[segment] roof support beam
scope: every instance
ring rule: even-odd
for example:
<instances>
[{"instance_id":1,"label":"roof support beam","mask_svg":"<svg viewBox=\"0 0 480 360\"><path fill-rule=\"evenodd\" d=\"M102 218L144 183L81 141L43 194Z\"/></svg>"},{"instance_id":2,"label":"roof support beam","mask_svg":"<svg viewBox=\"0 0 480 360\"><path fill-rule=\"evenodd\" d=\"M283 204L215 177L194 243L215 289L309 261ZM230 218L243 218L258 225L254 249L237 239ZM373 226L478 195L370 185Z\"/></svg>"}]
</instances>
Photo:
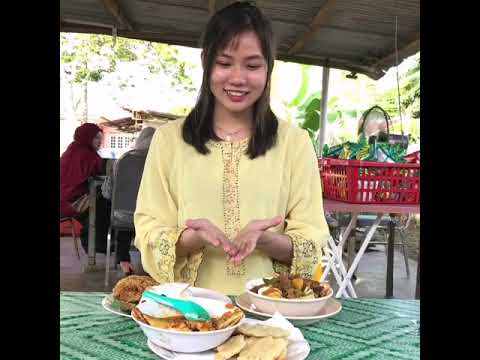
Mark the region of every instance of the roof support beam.
<instances>
[{"instance_id":1,"label":"roof support beam","mask_svg":"<svg viewBox=\"0 0 480 360\"><path fill-rule=\"evenodd\" d=\"M313 35L317 32L324 22L331 10L334 6L337 0L327 0L326 2L320 9L314 18L308 26L309 30L307 30L297 42L288 50L288 54L291 55L295 54L302 50L305 45L305 43L309 41Z\"/></svg>"},{"instance_id":2,"label":"roof support beam","mask_svg":"<svg viewBox=\"0 0 480 360\"><path fill-rule=\"evenodd\" d=\"M327 120L327 107L328 99L329 79L330 67L324 65L323 69L322 80L321 106L320 115L321 115L320 122L320 130L317 139L318 149L317 157L322 156L322 151L325 143Z\"/></svg>"},{"instance_id":3,"label":"roof support beam","mask_svg":"<svg viewBox=\"0 0 480 360\"><path fill-rule=\"evenodd\" d=\"M180 33L177 31L170 31L166 30L161 32L151 32L147 33L137 30L131 31L118 29L117 36L147 41L158 42L180 45L180 46L193 47L198 48L198 40L192 39L190 33ZM84 25L62 21L60 23L60 32L69 32L80 33L112 35L112 25L107 26L102 24L101 26Z\"/></svg>"},{"instance_id":4,"label":"roof support beam","mask_svg":"<svg viewBox=\"0 0 480 360\"><path fill-rule=\"evenodd\" d=\"M228 5L228 1L226 0L208 0L209 10L209 15L212 16L219 10L223 8Z\"/></svg>"},{"instance_id":5,"label":"roof support beam","mask_svg":"<svg viewBox=\"0 0 480 360\"><path fill-rule=\"evenodd\" d=\"M107 10L112 16L117 24L118 28L127 30L132 31L133 27L131 23L128 19L124 14L117 0L102 0L102 2Z\"/></svg>"},{"instance_id":6,"label":"roof support beam","mask_svg":"<svg viewBox=\"0 0 480 360\"><path fill-rule=\"evenodd\" d=\"M412 55L417 52L420 47L420 33L417 33L413 40L403 47L398 50L399 57L406 57ZM376 68L384 67L391 64L395 65L396 55L395 50L389 54L376 62L373 66Z\"/></svg>"},{"instance_id":7,"label":"roof support beam","mask_svg":"<svg viewBox=\"0 0 480 360\"><path fill-rule=\"evenodd\" d=\"M78 25L82 25L94 27L98 27L112 29L113 25L111 24L96 22L88 21L78 20L67 18L60 18L60 22L61 28L60 26L60 31L63 31L62 27L66 25L74 25L72 26Z\"/></svg>"}]
</instances>

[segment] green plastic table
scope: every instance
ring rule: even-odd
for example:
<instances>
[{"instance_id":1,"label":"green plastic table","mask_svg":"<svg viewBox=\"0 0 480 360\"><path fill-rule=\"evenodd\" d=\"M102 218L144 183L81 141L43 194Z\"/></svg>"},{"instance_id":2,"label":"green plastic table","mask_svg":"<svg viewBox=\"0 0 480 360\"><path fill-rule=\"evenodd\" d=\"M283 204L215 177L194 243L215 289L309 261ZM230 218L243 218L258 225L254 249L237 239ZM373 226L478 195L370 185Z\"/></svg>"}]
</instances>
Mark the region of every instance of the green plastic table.
<instances>
[{"instance_id":1,"label":"green plastic table","mask_svg":"<svg viewBox=\"0 0 480 360\"><path fill-rule=\"evenodd\" d=\"M384 299L342 299L342 312L335 316L307 326L299 327L312 348L307 360L348 359L420 359L420 302L416 300ZM122 360L161 359L147 347L147 339L136 323L130 319L110 313L103 309L101 302L106 293L94 292L60 292L60 351L61 359L89 359Z\"/></svg>"}]
</instances>

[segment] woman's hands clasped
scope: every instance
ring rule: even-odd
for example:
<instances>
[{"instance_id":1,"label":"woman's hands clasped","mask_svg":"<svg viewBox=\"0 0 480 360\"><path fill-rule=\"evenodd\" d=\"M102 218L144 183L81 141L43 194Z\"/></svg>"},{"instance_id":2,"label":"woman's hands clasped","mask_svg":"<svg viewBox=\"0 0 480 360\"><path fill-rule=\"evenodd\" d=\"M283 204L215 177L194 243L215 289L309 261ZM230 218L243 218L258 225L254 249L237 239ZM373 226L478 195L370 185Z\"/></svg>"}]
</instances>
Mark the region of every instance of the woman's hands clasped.
<instances>
[{"instance_id":1,"label":"woman's hands clasped","mask_svg":"<svg viewBox=\"0 0 480 360\"><path fill-rule=\"evenodd\" d=\"M186 221L186 225L190 230L195 232L195 237L205 245L209 244L215 247L221 246L225 252L228 260L237 266L254 251L264 231L265 231L280 224L285 220L281 215L270 219L256 220L252 221L239 231L236 237L230 241L222 231L210 221L206 219L191 219Z\"/></svg>"},{"instance_id":2,"label":"woman's hands clasped","mask_svg":"<svg viewBox=\"0 0 480 360\"><path fill-rule=\"evenodd\" d=\"M282 223L284 219L282 216L277 216L273 218L261 220L254 220L249 223L242 229L239 232L233 241L234 246L227 256L228 260L234 264L239 265L243 259L250 255L256 248L261 236L265 231Z\"/></svg>"},{"instance_id":3,"label":"woman's hands clasped","mask_svg":"<svg viewBox=\"0 0 480 360\"><path fill-rule=\"evenodd\" d=\"M232 249L232 245L223 232L215 225L210 221L206 219L195 219L186 221L186 226L190 229L194 230L197 236L203 243L203 245L209 244L215 247L222 246L223 250L228 254Z\"/></svg>"}]
</instances>

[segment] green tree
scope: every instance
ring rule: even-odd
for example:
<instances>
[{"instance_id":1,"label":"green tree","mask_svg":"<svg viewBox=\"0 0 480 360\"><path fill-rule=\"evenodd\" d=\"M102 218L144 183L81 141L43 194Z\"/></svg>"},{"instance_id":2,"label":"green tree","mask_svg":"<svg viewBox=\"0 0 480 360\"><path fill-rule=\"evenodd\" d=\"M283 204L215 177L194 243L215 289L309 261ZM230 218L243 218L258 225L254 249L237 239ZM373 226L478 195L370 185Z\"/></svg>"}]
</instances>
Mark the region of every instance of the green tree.
<instances>
[{"instance_id":1,"label":"green tree","mask_svg":"<svg viewBox=\"0 0 480 360\"><path fill-rule=\"evenodd\" d=\"M420 52L413 56L414 65L403 74L400 75L399 80L401 107L403 120L409 120L409 128L407 131L410 135L411 142L418 142L420 134L419 122L420 120ZM395 85L376 96L376 103L387 111L391 117L395 117L399 116L398 99L398 92L396 84ZM394 124L393 131L397 133L401 130L399 124Z\"/></svg>"},{"instance_id":2,"label":"green tree","mask_svg":"<svg viewBox=\"0 0 480 360\"><path fill-rule=\"evenodd\" d=\"M404 74L401 75L399 80L400 84L400 93L401 97L402 113L404 113L415 119L420 119L420 53L415 54L415 65ZM398 114L398 93L396 85L383 93L379 94L377 98L378 105L385 109L390 115Z\"/></svg>"},{"instance_id":3,"label":"green tree","mask_svg":"<svg viewBox=\"0 0 480 360\"><path fill-rule=\"evenodd\" d=\"M83 122L87 121L88 109L87 99L88 95L88 83L101 81L106 74L115 73L119 62L138 62L147 68L151 74L165 73L170 77L172 87L179 87L191 93L195 90L191 78L187 75L192 65L180 59L178 55L178 49L174 46L158 43L154 43L138 40L117 37L114 44L113 37L105 35L82 34L60 33L60 44L61 76L69 84L72 109L73 114ZM117 86L121 89L127 86L133 86L131 77L119 75ZM79 98L74 99L73 84L80 84L82 91ZM83 107L82 115L78 114L81 103Z\"/></svg>"},{"instance_id":4,"label":"green tree","mask_svg":"<svg viewBox=\"0 0 480 360\"><path fill-rule=\"evenodd\" d=\"M412 68L408 70L405 76L403 90L402 99L403 97L402 104L405 108L406 111L410 114L412 118L416 119L420 119L420 54L418 53L415 57L415 64Z\"/></svg>"}]
</instances>

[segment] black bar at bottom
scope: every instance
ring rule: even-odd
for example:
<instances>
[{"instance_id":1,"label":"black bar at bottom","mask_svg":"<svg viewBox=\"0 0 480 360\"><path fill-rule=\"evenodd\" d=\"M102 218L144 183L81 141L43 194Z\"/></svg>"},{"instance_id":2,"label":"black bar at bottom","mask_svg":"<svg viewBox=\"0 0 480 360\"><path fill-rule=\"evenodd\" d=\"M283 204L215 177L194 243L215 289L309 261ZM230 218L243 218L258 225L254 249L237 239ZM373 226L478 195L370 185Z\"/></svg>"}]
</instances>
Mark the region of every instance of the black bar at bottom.
<instances>
[{"instance_id":1,"label":"black bar at bottom","mask_svg":"<svg viewBox=\"0 0 480 360\"><path fill-rule=\"evenodd\" d=\"M415 299L420 299L420 248L419 251L417 259L417 271L416 282Z\"/></svg>"},{"instance_id":2,"label":"black bar at bottom","mask_svg":"<svg viewBox=\"0 0 480 360\"><path fill-rule=\"evenodd\" d=\"M393 298L393 277L394 257L394 253L395 231L395 224L393 220L389 220L389 232L387 248L387 265L386 288L386 298ZM394 214L390 214L391 218Z\"/></svg>"}]
</instances>

